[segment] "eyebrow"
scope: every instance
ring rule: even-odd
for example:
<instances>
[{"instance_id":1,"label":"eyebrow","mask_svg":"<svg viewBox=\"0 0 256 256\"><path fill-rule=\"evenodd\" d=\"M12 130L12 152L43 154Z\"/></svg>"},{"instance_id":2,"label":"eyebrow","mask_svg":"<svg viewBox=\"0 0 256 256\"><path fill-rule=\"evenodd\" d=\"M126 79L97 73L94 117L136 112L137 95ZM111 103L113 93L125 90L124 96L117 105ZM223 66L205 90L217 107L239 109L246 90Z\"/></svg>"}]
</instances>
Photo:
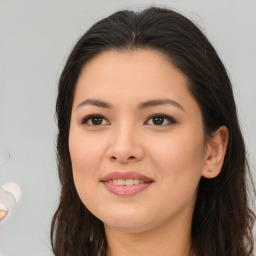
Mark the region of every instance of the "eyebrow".
<instances>
[{"instance_id":1,"label":"eyebrow","mask_svg":"<svg viewBox=\"0 0 256 256\"><path fill-rule=\"evenodd\" d=\"M157 106L167 104L169 104L179 108L180 109L184 111L184 107L179 103L176 101L169 99L153 99L155 100L151 100L144 102L140 103L138 108L141 109L143 109L149 107Z\"/></svg>"},{"instance_id":2,"label":"eyebrow","mask_svg":"<svg viewBox=\"0 0 256 256\"><path fill-rule=\"evenodd\" d=\"M110 104L106 102L100 100L94 99L87 99L83 101L79 104L78 105L76 109L77 109L82 106L88 105L92 105L100 107L110 109L114 107Z\"/></svg>"},{"instance_id":3,"label":"eyebrow","mask_svg":"<svg viewBox=\"0 0 256 256\"><path fill-rule=\"evenodd\" d=\"M184 111L184 107L179 103L176 101L169 99L153 99L155 100L151 100L143 102L138 105L138 109L144 109L150 107L158 106L160 105L169 104L179 108L180 109ZM105 102L101 100L93 99L87 99L78 104L77 109L82 106L89 105L91 105L109 109L112 109L113 107L114 106L109 103Z\"/></svg>"}]
</instances>

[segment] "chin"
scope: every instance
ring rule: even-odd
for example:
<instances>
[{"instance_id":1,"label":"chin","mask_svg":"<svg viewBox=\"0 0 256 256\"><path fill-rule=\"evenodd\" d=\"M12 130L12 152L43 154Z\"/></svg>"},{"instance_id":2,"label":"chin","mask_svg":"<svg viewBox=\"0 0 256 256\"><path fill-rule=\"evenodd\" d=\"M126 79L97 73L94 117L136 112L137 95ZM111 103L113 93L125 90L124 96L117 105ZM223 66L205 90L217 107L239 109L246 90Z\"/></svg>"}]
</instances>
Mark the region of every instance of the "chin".
<instances>
[{"instance_id":1,"label":"chin","mask_svg":"<svg viewBox=\"0 0 256 256\"><path fill-rule=\"evenodd\" d=\"M133 211L133 213L125 211L123 211L115 214L112 211L111 215L105 216L101 216L97 217L104 223L105 226L111 227L109 228L130 232L140 232L145 230L145 228L153 221L148 220L145 216L146 215L138 214L138 212Z\"/></svg>"},{"instance_id":2,"label":"chin","mask_svg":"<svg viewBox=\"0 0 256 256\"><path fill-rule=\"evenodd\" d=\"M150 227L144 223L140 222L141 223L133 223L135 222L129 223L118 222L114 223L115 222L111 223L104 223L105 228L107 225L109 228L117 230L128 233L139 233L144 232L150 229Z\"/></svg>"}]
</instances>

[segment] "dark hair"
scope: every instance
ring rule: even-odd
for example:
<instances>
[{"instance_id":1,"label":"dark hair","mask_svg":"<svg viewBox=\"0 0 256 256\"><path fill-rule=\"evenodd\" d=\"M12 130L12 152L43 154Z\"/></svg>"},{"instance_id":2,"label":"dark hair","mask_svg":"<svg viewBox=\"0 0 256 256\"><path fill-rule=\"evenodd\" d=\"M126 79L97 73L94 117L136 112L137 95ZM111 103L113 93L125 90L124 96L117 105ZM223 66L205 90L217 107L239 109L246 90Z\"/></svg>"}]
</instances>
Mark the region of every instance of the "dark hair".
<instances>
[{"instance_id":1,"label":"dark hair","mask_svg":"<svg viewBox=\"0 0 256 256\"><path fill-rule=\"evenodd\" d=\"M126 10L117 12L93 25L81 38L75 46L68 59L60 78L56 110L59 130L57 144L58 167L61 186L61 194L59 206L52 220L51 237L53 251L56 256L90 256L105 255L107 246L103 223L88 211L79 198L74 184L68 143L71 112L75 87L82 67L91 59L102 52L110 49L130 51L138 49L154 49L166 55L174 65L184 73L189 81L189 89L199 105L203 116L205 134L208 138L220 126L225 125L229 131L229 140L224 162L221 173L214 179L201 178L192 223L192 251L199 256L247 256L252 255L254 241L252 232L255 216L248 206L248 185L246 181L247 171L250 173L247 162L245 147L238 121L236 107L230 81L226 71L216 52L204 34L189 20L180 14L168 9L152 7L137 13Z\"/></svg>"}]
</instances>

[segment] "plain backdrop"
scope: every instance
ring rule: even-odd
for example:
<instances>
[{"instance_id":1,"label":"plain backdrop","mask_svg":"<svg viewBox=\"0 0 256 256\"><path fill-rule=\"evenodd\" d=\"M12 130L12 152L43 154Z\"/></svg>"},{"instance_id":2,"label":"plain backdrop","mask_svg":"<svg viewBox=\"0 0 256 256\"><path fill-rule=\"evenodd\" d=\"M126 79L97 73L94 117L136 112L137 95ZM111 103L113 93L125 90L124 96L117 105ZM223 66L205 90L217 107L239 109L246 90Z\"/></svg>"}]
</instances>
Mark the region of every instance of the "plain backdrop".
<instances>
[{"instance_id":1,"label":"plain backdrop","mask_svg":"<svg viewBox=\"0 0 256 256\"><path fill-rule=\"evenodd\" d=\"M12 181L17 183L21 186L23 194L21 199L12 215L4 223L0 223L0 255L7 256L52 256L49 237L51 218L57 205L59 194L59 185L55 157L55 141L56 137L55 110L56 87L60 73L71 49L77 40L93 23L115 11L126 8L138 10L153 4L160 6L173 8L194 21L206 34L218 52L226 67L233 83L239 116L247 147L253 174L255 180L256 152L256 100L256 0L173 0L159 1L83 0L30 0L0 0L0 146L6 148L11 156L9 163L0 169L0 185Z\"/></svg>"}]
</instances>

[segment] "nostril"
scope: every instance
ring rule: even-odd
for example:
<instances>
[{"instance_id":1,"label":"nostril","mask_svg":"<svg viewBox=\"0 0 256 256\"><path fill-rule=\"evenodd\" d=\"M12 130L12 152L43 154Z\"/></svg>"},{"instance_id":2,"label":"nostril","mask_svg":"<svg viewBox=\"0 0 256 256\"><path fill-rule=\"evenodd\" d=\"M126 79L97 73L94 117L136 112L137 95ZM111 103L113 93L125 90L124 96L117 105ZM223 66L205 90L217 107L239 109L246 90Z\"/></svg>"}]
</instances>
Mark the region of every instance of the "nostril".
<instances>
[{"instance_id":1,"label":"nostril","mask_svg":"<svg viewBox=\"0 0 256 256\"><path fill-rule=\"evenodd\" d=\"M115 157L117 156L111 156L111 158L109 159L119 161L122 163L126 163L130 161L131 160L136 159L136 157L134 156L125 157L123 156Z\"/></svg>"}]
</instances>

